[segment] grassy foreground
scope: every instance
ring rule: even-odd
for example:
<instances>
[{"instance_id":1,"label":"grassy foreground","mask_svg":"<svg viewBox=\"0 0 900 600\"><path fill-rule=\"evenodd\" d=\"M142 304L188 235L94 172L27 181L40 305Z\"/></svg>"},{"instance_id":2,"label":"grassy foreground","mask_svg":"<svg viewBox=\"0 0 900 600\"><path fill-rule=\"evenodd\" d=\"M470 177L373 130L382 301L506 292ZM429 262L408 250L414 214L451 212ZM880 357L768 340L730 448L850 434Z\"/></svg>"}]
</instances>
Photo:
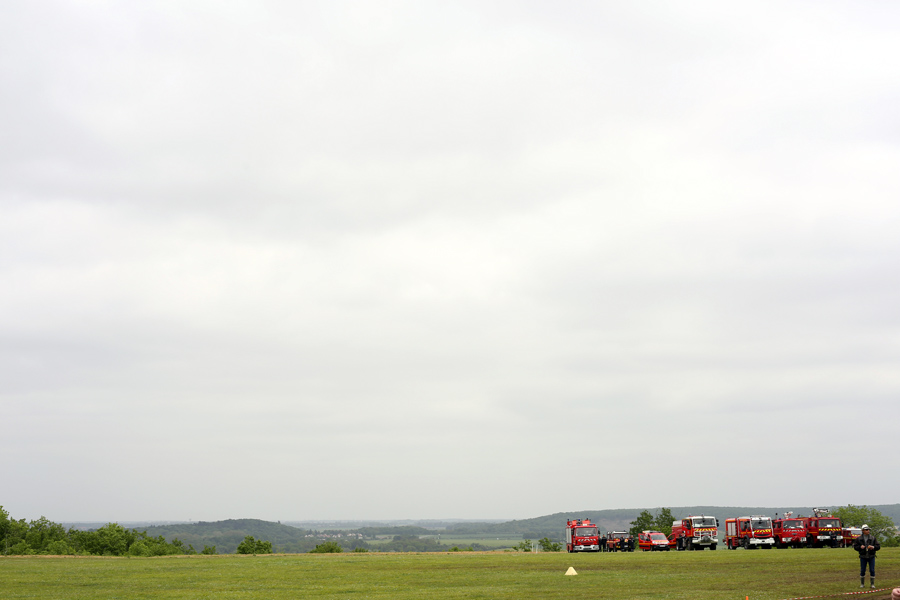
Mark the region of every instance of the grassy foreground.
<instances>
[{"instance_id":1,"label":"grassy foreground","mask_svg":"<svg viewBox=\"0 0 900 600\"><path fill-rule=\"evenodd\" d=\"M238 556L234 555L139 558L70 557L0 557L0 594L5 599L31 598L50 599L295 599L299 598L382 599L555 599L731 599L772 600L858 591L858 559L852 550L822 549L818 550L754 550L616 554L490 553L364 554ZM900 586L900 547L881 550L877 560L878 587ZM890 594L881 592L854 597L885 599ZM578 571L578 576L563 575L570 565Z\"/></svg>"}]
</instances>

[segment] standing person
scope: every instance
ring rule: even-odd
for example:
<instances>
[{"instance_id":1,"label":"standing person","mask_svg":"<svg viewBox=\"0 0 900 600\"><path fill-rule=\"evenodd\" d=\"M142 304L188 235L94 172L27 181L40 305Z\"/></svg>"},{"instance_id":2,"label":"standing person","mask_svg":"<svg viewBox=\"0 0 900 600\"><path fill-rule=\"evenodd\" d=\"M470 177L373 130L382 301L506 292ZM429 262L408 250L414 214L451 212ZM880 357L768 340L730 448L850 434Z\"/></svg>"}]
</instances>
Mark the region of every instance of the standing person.
<instances>
[{"instance_id":1,"label":"standing person","mask_svg":"<svg viewBox=\"0 0 900 600\"><path fill-rule=\"evenodd\" d=\"M870 533L870 528L865 523L862 527L862 534L854 541L854 549L859 553L860 561L860 588L864 587L864 583L866 567L868 565L870 576L870 587L874 589L875 569L875 556L877 551L880 550L880 544L875 536Z\"/></svg>"}]
</instances>

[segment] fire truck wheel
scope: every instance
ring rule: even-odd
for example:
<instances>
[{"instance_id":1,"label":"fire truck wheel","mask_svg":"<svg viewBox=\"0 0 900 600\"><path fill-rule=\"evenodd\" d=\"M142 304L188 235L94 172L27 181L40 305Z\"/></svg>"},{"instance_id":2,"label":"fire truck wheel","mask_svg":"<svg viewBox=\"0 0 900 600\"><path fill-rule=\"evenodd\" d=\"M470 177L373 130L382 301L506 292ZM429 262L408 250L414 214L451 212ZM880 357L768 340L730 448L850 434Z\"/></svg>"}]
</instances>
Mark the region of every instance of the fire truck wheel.
<instances>
[{"instance_id":1,"label":"fire truck wheel","mask_svg":"<svg viewBox=\"0 0 900 600\"><path fill-rule=\"evenodd\" d=\"M710 548L711 551L715 551L717 546L715 545L717 544L711 544L709 548Z\"/></svg>"},{"instance_id":2,"label":"fire truck wheel","mask_svg":"<svg viewBox=\"0 0 900 600\"><path fill-rule=\"evenodd\" d=\"M749 544L749 539L745 537L745 538L742 539L742 547L745 549L749 549L750 545Z\"/></svg>"}]
</instances>

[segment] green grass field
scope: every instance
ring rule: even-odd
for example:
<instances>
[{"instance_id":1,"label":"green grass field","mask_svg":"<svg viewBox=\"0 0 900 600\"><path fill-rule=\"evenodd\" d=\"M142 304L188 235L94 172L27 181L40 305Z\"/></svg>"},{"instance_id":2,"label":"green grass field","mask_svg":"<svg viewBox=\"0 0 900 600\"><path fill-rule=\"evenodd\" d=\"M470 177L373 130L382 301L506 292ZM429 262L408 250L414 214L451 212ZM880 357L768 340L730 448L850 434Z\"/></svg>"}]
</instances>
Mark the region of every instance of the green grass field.
<instances>
[{"instance_id":1,"label":"green grass field","mask_svg":"<svg viewBox=\"0 0 900 600\"><path fill-rule=\"evenodd\" d=\"M363 554L239 556L233 555L143 558L62 557L0 557L0 597L7 599L296 599L300 598L377 599L577 599L731 599L772 600L858 591L858 560L853 550L777 550L608 554L522 553L496 552L481 553ZM900 586L900 548L883 549L878 556L878 587ZM882 592L861 597L883 599L890 595ZM576 576L563 575L570 565L580 573Z\"/></svg>"}]
</instances>

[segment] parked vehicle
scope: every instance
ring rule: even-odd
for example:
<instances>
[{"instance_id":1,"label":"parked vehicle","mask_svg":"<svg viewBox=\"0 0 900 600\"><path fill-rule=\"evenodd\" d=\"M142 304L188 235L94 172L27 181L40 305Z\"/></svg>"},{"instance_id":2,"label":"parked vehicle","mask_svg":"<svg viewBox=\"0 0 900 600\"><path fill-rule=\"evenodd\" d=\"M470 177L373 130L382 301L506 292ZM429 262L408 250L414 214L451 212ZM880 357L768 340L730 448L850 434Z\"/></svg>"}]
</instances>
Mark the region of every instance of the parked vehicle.
<instances>
[{"instance_id":1,"label":"parked vehicle","mask_svg":"<svg viewBox=\"0 0 900 600\"><path fill-rule=\"evenodd\" d=\"M633 552L634 548L634 541L628 532L622 531L614 531L612 532L607 532L607 541L608 551L612 552L616 552L620 551L625 552Z\"/></svg>"},{"instance_id":2,"label":"parked vehicle","mask_svg":"<svg viewBox=\"0 0 900 600\"><path fill-rule=\"evenodd\" d=\"M806 518L807 538L807 547L841 547L843 540L841 520L831 514L830 510L817 508L813 510L815 516Z\"/></svg>"},{"instance_id":3,"label":"parked vehicle","mask_svg":"<svg viewBox=\"0 0 900 600\"><path fill-rule=\"evenodd\" d=\"M844 547L852 547L855 541L861 534L861 529L858 527L844 527L842 530L842 543Z\"/></svg>"},{"instance_id":4,"label":"parked vehicle","mask_svg":"<svg viewBox=\"0 0 900 600\"><path fill-rule=\"evenodd\" d=\"M673 521L672 538L677 541L683 532L682 549L687 550L701 550L707 547L711 550L715 550L718 542L717 536L718 520L712 516L689 516L677 521Z\"/></svg>"},{"instance_id":5,"label":"parked vehicle","mask_svg":"<svg viewBox=\"0 0 900 600\"><path fill-rule=\"evenodd\" d=\"M669 541L663 533L654 531L644 530L638 536L638 546L643 551L669 551Z\"/></svg>"},{"instance_id":6,"label":"parked vehicle","mask_svg":"<svg viewBox=\"0 0 900 600\"><path fill-rule=\"evenodd\" d=\"M566 531L566 549L568 553L577 552L600 552L600 541L598 527L587 519L573 519L567 520Z\"/></svg>"},{"instance_id":7,"label":"parked vehicle","mask_svg":"<svg viewBox=\"0 0 900 600\"><path fill-rule=\"evenodd\" d=\"M682 550L683 549L679 544L679 538L674 532L667 537L670 549Z\"/></svg>"},{"instance_id":8,"label":"parked vehicle","mask_svg":"<svg viewBox=\"0 0 900 600\"><path fill-rule=\"evenodd\" d=\"M748 549L760 547L770 549L775 546L775 540L773 534L772 520L765 516L747 516L743 517L731 518L726 520L725 529L725 536L726 546L730 549L741 547Z\"/></svg>"},{"instance_id":9,"label":"parked vehicle","mask_svg":"<svg viewBox=\"0 0 900 600\"><path fill-rule=\"evenodd\" d=\"M793 512L786 512L782 518L777 518L772 521L773 529L773 535L776 547L781 548L791 547L798 548L804 546L807 542L807 532L805 519L800 517L793 518Z\"/></svg>"}]
</instances>

